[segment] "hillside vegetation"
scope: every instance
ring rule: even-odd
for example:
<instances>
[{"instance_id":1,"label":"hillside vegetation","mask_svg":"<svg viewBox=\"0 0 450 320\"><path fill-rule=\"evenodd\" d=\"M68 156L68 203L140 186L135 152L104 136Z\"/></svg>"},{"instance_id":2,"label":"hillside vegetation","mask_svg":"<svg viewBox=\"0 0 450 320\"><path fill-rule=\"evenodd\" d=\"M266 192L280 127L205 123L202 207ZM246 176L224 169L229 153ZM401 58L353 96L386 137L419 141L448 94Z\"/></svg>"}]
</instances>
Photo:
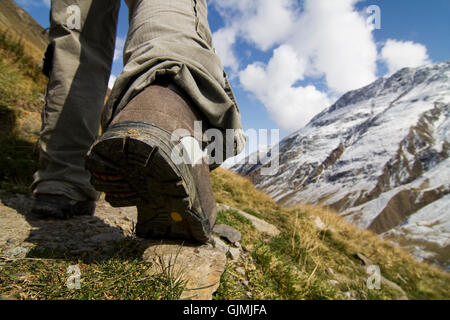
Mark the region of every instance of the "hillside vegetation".
<instances>
[{"instance_id":1,"label":"hillside vegetation","mask_svg":"<svg viewBox=\"0 0 450 320\"><path fill-rule=\"evenodd\" d=\"M338 217L335 212L312 206L280 207L265 194L255 189L250 181L223 169L218 169L212 173L213 187L217 201L236 209L220 211L218 215L218 223L225 223L238 229L242 235L241 245L245 254L237 263L229 262L214 299L449 299L450 295L450 276L436 267L418 262L406 252L379 238L372 232L360 230ZM176 299L181 295L183 283L178 281L169 273L149 274L150 265L140 259L139 252L136 248L136 239L131 238L117 244L114 255L105 260L45 250L30 252L25 259L0 258L0 296L27 299ZM3 191L29 194L28 186L37 164L36 146L40 124L39 113L45 88L45 78L38 74L36 64L26 63L20 49L14 49L14 41L3 39L0 43L0 122L3 129L0 134L0 187ZM281 231L280 236L270 237L261 233L247 220L235 211L241 210L261 218L274 225ZM75 263L82 269L85 281L81 290L71 291L64 287L66 267ZM367 257L375 265L379 267L384 278L379 289L369 289L366 283L369 277L360 257Z\"/></svg>"},{"instance_id":2,"label":"hillside vegetation","mask_svg":"<svg viewBox=\"0 0 450 320\"><path fill-rule=\"evenodd\" d=\"M225 170L219 169L213 173L213 184L217 200L255 215L277 226L281 231L280 237L272 238L264 238L248 225L231 212L222 212L221 219L240 230L243 234L242 245L251 252L251 258L247 270L252 288L252 297L263 299L387 299L404 298L403 293L391 285L386 284L391 281L402 288L409 299L425 299L450 298L449 275L433 266L418 262L409 254L386 241L380 239L372 232L358 229L341 218L333 211L309 205L304 205L289 209L280 207L267 196L254 188L250 181ZM369 276L356 254L361 254L371 260L373 264L379 267L383 276L387 281L381 283L381 290L368 290L366 283ZM225 274L223 284L218 293L220 297L228 299L243 297L235 272L231 271Z\"/></svg>"},{"instance_id":3,"label":"hillside vegetation","mask_svg":"<svg viewBox=\"0 0 450 320\"><path fill-rule=\"evenodd\" d=\"M37 151L36 145L40 128L40 117L39 113L43 105L46 79L41 73L36 62L26 54L21 40L6 32L0 32L0 123L2 130L0 137L0 188L7 188L23 192L27 191L31 176L36 169Z\"/></svg>"},{"instance_id":4,"label":"hillside vegetation","mask_svg":"<svg viewBox=\"0 0 450 320\"><path fill-rule=\"evenodd\" d=\"M27 54L34 62L39 63L42 57L42 52L45 51L48 42L47 35L47 31L13 0L0 0L0 32L7 32L10 36L21 40L23 48Z\"/></svg>"}]
</instances>

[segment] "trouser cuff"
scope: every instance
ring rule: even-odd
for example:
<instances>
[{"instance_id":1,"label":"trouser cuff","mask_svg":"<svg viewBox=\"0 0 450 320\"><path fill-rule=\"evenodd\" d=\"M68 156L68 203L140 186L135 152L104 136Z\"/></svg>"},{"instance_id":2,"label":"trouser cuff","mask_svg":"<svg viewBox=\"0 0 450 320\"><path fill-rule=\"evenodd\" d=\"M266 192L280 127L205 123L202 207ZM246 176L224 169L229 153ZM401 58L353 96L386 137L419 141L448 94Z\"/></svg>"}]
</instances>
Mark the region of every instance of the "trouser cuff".
<instances>
[{"instance_id":1,"label":"trouser cuff","mask_svg":"<svg viewBox=\"0 0 450 320\"><path fill-rule=\"evenodd\" d=\"M88 190L84 192L77 187L65 182L61 181L46 181L38 183L33 190L33 195L41 194L45 194L62 195L74 200L79 201L85 201L90 200L97 201L100 197L100 193L94 190Z\"/></svg>"}]
</instances>

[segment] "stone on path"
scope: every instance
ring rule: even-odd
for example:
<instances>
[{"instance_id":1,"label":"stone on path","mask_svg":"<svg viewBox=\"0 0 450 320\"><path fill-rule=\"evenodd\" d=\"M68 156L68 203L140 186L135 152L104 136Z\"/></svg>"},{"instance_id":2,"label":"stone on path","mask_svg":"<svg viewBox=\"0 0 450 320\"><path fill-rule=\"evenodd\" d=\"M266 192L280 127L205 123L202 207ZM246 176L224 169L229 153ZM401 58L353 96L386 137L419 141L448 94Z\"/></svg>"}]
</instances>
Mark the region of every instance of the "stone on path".
<instances>
[{"instance_id":1,"label":"stone on path","mask_svg":"<svg viewBox=\"0 0 450 320\"><path fill-rule=\"evenodd\" d=\"M217 210L230 210L234 211L238 213L252 222L253 226L259 231L262 233L266 233L268 235L272 237L277 237L280 233L280 231L273 225L263 220L245 212L241 210L222 204L218 204L217 206Z\"/></svg>"},{"instance_id":2,"label":"stone on path","mask_svg":"<svg viewBox=\"0 0 450 320\"><path fill-rule=\"evenodd\" d=\"M181 299L204 300L212 300L212 295L218 288L220 284L220 279L225 269L226 259L225 253L218 248L214 248L212 245L192 246L175 242L167 242L163 243L159 242L149 242L148 246L143 255L143 259L154 264L152 268L154 272L160 272L165 269L171 272L174 277L186 281L186 285L185 290L182 294Z\"/></svg>"},{"instance_id":3,"label":"stone on path","mask_svg":"<svg viewBox=\"0 0 450 320\"><path fill-rule=\"evenodd\" d=\"M232 227L227 225L221 224L214 226L213 231L215 234L221 237L226 239L231 243L236 243L240 241L241 239L241 234L239 231Z\"/></svg>"}]
</instances>

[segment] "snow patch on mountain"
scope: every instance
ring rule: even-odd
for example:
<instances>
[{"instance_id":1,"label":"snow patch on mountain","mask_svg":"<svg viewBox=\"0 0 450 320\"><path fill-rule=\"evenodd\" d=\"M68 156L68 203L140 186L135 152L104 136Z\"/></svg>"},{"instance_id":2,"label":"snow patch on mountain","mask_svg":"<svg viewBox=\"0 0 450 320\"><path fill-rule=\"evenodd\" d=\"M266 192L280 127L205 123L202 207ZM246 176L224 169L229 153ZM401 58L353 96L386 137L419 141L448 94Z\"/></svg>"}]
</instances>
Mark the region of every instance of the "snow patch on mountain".
<instances>
[{"instance_id":1,"label":"snow patch on mountain","mask_svg":"<svg viewBox=\"0 0 450 320\"><path fill-rule=\"evenodd\" d=\"M308 125L281 141L277 147L271 150L272 156L279 155L280 166L277 175L263 176L260 169L271 164L263 161L248 163L248 158L233 166L232 170L250 177L257 187L263 190L283 205L292 205L303 202L318 204L331 207L362 228L368 228L386 236L408 232L404 239L415 240L414 252L422 251L421 256L432 256L444 265L450 264L447 257L429 252L430 246L425 250L417 245L421 233L416 222L408 228L401 229L407 219L426 219L427 213L436 212L441 220L422 235L422 242L441 248L449 245L443 240L447 235L449 216L441 213L449 206L450 180L450 61L417 68L404 68L388 78L382 78L361 89L346 93L336 103L313 118ZM410 231L416 227L416 232Z\"/></svg>"}]
</instances>

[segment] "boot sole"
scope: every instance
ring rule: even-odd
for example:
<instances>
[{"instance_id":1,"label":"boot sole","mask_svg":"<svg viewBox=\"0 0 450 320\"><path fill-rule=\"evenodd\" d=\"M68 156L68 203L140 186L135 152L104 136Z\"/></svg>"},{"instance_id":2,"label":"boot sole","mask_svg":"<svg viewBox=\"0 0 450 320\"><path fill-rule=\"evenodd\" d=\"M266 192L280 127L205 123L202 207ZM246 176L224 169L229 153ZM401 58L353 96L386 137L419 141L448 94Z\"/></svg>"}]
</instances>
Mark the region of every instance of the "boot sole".
<instances>
[{"instance_id":1,"label":"boot sole","mask_svg":"<svg viewBox=\"0 0 450 320\"><path fill-rule=\"evenodd\" d=\"M43 218L49 218L54 219L65 220L70 219L76 216L93 216L95 211L95 201L85 201L72 204L59 199L50 200L38 197L33 199L33 204L30 212Z\"/></svg>"},{"instance_id":2,"label":"boot sole","mask_svg":"<svg viewBox=\"0 0 450 320\"><path fill-rule=\"evenodd\" d=\"M151 124L138 122L123 122L111 126L92 147L86 157L86 169L92 173L91 182L97 191L106 192L106 201L114 207L138 206L138 221L136 227L136 235L145 238L164 238L193 240L204 242L210 241L211 226L199 203L196 185L192 177L191 167L183 162L181 157L176 159L176 163L171 159L176 146L171 140L171 134L164 130Z\"/></svg>"}]
</instances>

